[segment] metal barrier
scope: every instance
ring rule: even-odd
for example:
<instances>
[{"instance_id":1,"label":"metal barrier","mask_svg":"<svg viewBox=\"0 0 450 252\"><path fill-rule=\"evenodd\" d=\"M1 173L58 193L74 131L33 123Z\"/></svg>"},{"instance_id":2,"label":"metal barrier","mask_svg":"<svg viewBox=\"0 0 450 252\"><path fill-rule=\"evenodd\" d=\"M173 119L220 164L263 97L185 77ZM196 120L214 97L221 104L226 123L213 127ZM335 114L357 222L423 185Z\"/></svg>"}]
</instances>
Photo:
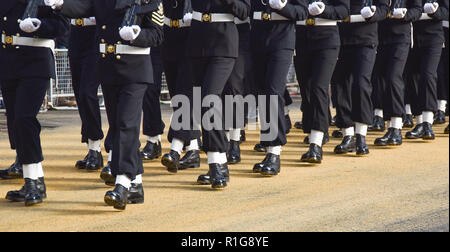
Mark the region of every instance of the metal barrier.
<instances>
[{"instance_id":1,"label":"metal barrier","mask_svg":"<svg viewBox=\"0 0 450 252\"><path fill-rule=\"evenodd\" d=\"M74 97L75 97L72 84L72 78L68 54L68 49L55 49L56 69L56 79L50 80L50 86L43 107L45 110L48 106L54 109L77 109ZM287 87L292 96L300 96L294 66L291 65L287 78ZM161 102L165 103L170 102L170 97L165 76L163 73L162 82ZM103 107L104 103L100 86L99 88L98 94L100 98L100 106ZM0 90L0 109L4 109L2 96Z\"/></svg>"}]
</instances>

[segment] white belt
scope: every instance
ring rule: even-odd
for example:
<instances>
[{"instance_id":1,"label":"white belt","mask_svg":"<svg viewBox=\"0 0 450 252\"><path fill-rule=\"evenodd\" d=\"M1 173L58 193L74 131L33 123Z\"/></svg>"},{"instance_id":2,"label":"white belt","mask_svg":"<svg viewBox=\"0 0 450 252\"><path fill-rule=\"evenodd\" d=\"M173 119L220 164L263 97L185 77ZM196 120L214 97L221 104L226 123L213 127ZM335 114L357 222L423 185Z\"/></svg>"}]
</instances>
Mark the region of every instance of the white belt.
<instances>
[{"instance_id":1,"label":"white belt","mask_svg":"<svg viewBox=\"0 0 450 252\"><path fill-rule=\"evenodd\" d=\"M4 34L2 34L1 39L2 44L6 45L17 46L22 46L37 47L48 48L52 50L52 52L55 48L55 44L54 40L50 39L33 38L25 37L11 36L7 36Z\"/></svg>"},{"instance_id":2,"label":"white belt","mask_svg":"<svg viewBox=\"0 0 450 252\"><path fill-rule=\"evenodd\" d=\"M426 13L422 13L422 14L419 20L430 20L433 18L431 17Z\"/></svg>"},{"instance_id":3,"label":"white belt","mask_svg":"<svg viewBox=\"0 0 450 252\"><path fill-rule=\"evenodd\" d=\"M212 23L219 22L233 22L236 20L235 19L234 15L230 14L215 13L207 14L194 11L193 14L193 19L197 21L204 22L208 22Z\"/></svg>"},{"instance_id":4,"label":"white belt","mask_svg":"<svg viewBox=\"0 0 450 252\"><path fill-rule=\"evenodd\" d=\"M337 21L336 20L332 20L319 18L312 18L303 21L299 21L298 20L297 25L308 26L335 26L337 25Z\"/></svg>"},{"instance_id":5,"label":"white belt","mask_svg":"<svg viewBox=\"0 0 450 252\"><path fill-rule=\"evenodd\" d=\"M358 23L367 22L367 20L361 15L350 15L348 19L341 21L344 23Z\"/></svg>"},{"instance_id":6,"label":"white belt","mask_svg":"<svg viewBox=\"0 0 450 252\"><path fill-rule=\"evenodd\" d=\"M95 18L81 18L77 19L71 19L71 24L75 26L94 26L96 25L96 21Z\"/></svg>"},{"instance_id":7,"label":"white belt","mask_svg":"<svg viewBox=\"0 0 450 252\"><path fill-rule=\"evenodd\" d=\"M443 21L442 23L443 27L448 28L449 28L449 21Z\"/></svg>"},{"instance_id":8,"label":"white belt","mask_svg":"<svg viewBox=\"0 0 450 252\"><path fill-rule=\"evenodd\" d=\"M115 45L109 45L102 43L100 45L100 53L105 54L111 54L140 55L150 55L150 48L132 47L134 46L122 45L117 44Z\"/></svg>"},{"instance_id":9,"label":"white belt","mask_svg":"<svg viewBox=\"0 0 450 252\"><path fill-rule=\"evenodd\" d=\"M190 24L184 23L183 19L172 19L165 17L164 18L164 24L169 27L174 28L179 28L190 27Z\"/></svg>"},{"instance_id":10,"label":"white belt","mask_svg":"<svg viewBox=\"0 0 450 252\"><path fill-rule=\"evenodd\" d=\"M254 12L253 15L253 19L256 20L274 21L288 21L289 19L279 14L274 12L272 13L258 12Z\"/></svg>"},{"instance_id":11,"label":"white belt","mask_svg":"<svg viewBox=\"0 0 450 252\"><path fill-rule=\"evenodd\" d=\"M250 18L248 18L244 20L238 19L240 18L235 18L234 23L237 25L250 23Z\"/></svg>"}]
</instances>

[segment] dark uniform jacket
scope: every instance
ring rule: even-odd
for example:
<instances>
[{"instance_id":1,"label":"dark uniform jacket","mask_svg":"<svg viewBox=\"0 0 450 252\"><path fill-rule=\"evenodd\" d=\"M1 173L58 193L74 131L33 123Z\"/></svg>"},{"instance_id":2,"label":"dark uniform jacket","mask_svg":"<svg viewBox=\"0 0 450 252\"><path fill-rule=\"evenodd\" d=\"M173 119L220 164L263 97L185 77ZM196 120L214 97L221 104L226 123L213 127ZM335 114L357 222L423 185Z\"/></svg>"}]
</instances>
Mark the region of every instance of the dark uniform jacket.
<instances>
[{"instance_id":1,"label":"dark uniform jacket","mask_svg":"<svg viewBox=\"0 0 450 252\"><path fill-rule=\"evenodd\" d=\"M297 21L305 20L308 16L307 3L305 0L288 0L288 4L281 10L276 10L271 8L267 0L262 1L252 1L252 30L251 34L252 50L255 52L271 52L284 49L293 50L295 49L295 27ZM261 12L270 14L273 13L277 13L289 19L288 21L275 21L253 20L253 12Z\"/></svg>"},{"instance_id":2,"label":"dark uniform jacket","mask_svg":"<svg viewBox=\"0 0 450 252\"><path fill-rule=\"evenodd\" d=\"M103 43L110 45L119 44L145 48L159 46L163 40L163 22L162 3L159 8L161 9L140 14L136 23L140 26L142 30L137 39L131 42L122 40L119 34L119 31L123 21L125 13L124 9L118 10L115 3L119 0L65 0L61 11L63 15L73 18L87 17L96 16L98 44ZM130 55L124 54L120 55L110 54L106 54L99 57L97 73L102 84L116 84L123 85L133 83L153 83L153 76L151 64L151 57L148 55ZM149 4L159 5L161 1L153 0Z\"/></svg>"},{"instance_id":3,"label":"dark uniform jacket","mask_svg":"<svg viewBox=\"0 0 450 252\"><path fill-rule=\"evenodd\" d=\"M391 0L390 9L390 13L394 10L395 5L401 8L406 8L407 10L406 16L402 19L398 19L390 18L390 14L387 20L385 20L379 23L379 36L380 44L411 43L411 22L417 21L420 17L422 13L423 9L422 0Z\"/></svg>"},{"instance_id":4,"label":"dark uniform jacket","mask_svg":"<svg viewBox=\"0 0 450 252\"><path fill-rule=\"evenodd\" d=\"M220 23L200 22L192 19L192 24L190 31L188 45L188 56L195 58L202 57L226 57L237 58L239 51L239 37L237 27L233 22ZM192 0L192 6L194 11L206 14L220 13L225 14L232 14L236 17L242 20L248 18L250 11L250 0Z\"/></svg>"},{"instance_id":5,"label":"dark uniform jacket","mask_svg":"<svg viewBox=\"0 0 450 252\"><path fill-rule=\"evenodd\" d=\"M424 20L418 21L413 23L414 29L414 47L425 47L438 44L443 44L445 41L442 24L442 20L448 20L449 14L449 0L437 0L439 7L436 13L429 15L433 20ZM422 0L422 7L425 3L429 0Z\"/></svg>"},{"instance_id":6,"label":"dark uniform jacket","mask_svg":"<svg viewBox=\"0 0 450 252\"><path fill-rule=\"evenodd\" d=\"M341 46L339 31L338 26L303 26L299 25L301 26L297 26L297 50L313 50L324 49L337 48ZM311 16L311 18L320 18L332 20L344 20L349 17L350 11L350 0L323 0L322 2L326 4L325 11L321 15L317 16Z\"/></svg>"},{"instance_id":7,"label":"dark uniform jacket","mask_svg":"<svg viewBox=\"0 0 450 252\"><path fill-rule=\"evenodd\" d=\"M386 19L389 11L389 0L376 0L372 1L362 0L350 0L350 15L361 15L361 9L365 6L362 6L366 3L372 4L371 5L376 7L376 11L374 15L365 22L357 23L348 23L344 22L339 24L340 35L342 44L343 46L350 45L354 45L371 46L376 47L378 44L378 22Z\"/></svg>"},{"instance_id":8,"label":"dark uniform jacket","mask_svg":"<svg viewBox=\"0 0 450 252\"><path fill-rule=\"evenodd\" d=\"M9 45L0 45L0 80L10 80L28 78L55 78L55 65L53 53L50 48L21 46L17 47ZM50 8L43 7L39 9L38 17L42 22L40 27L35 33L27 33L22 31L19 26L18 20L23 18L27 2L19 0L1 0L0 9L0 29L1 33L7 36L16 36L38 38L49 39L53 39L63 34L68 28L69 24L68 20L57 14Z\"/></svg>"},{"instance_id":9,"label":"dark uniform jacket","mask_svg":"<svg viewBox=\"0 0 450 252\"><path fill-rule=\"evenodd\" d=\"M94 55L99 53L99 47L97 42L96 31L96 25L90 26L77 26L71 25L69 44L69 57L86 57L94 54Z\"/></svg>"},{"instance_id":10,"label":"dark uniform jacket","mask_svg":"<svg viewBox=\"0 0 450 252\"><path fill-rule=\"evenodd\" d=\"M164 42L162 46L162 56L164 60L175 61L186 57L187 42L189 34L190 28L188 27L178 28L180 27L170 27L166 25L164 27ZM165 17L174 20L182 20L185 14L192 11L190 0L163 0L164 12Z\"/></svg>"}]
</instances>

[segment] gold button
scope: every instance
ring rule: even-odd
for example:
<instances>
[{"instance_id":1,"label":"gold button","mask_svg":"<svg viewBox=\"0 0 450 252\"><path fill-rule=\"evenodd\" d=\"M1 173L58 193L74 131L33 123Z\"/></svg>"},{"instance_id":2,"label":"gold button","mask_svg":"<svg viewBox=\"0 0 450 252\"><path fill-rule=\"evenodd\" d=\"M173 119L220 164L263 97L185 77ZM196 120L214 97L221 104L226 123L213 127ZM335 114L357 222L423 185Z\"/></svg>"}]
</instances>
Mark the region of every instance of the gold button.
<instances>
[{"instance_id":1,"label":"gold button","mask_svg":"<svg viewBox=\"0 0 450 252\"><path fill-rule=\"evenodd\" d=\"M101 43L105 43L105 40L103 39L101 39Z\"/></svg>"},{"instance_id":2,"label":"gold button","mask_svg":"<svg viewBox=\"0 0 450 252\"><path fill-rule=\"evenodd\" d=\"M120 54L119 56L118 54L116 57L117 60L120 60L121 58Z\"/></svg>"},{"instance_id":3,"label":"gold button","mask_svg":"<svg viewBox=\"0 0 450 252\"><path fill-rule=\"evenodd\" d=\"M204 14L202 17L203 22L210 22L211 20L211 16L208 14Z\"/></svg>"},{"instance_id":4,"label":"gold button","mask_svg":"<svg viewBox=\"0 0 450 252\"><path fill-rule=\"evenodd\" d=\"M102 54L102 58L106 58L106 55L104 54Z\"/></svg>"},{"instance_id":5,"label":"gold button","mask_svg":"<svg viewBox=\"0 0 450 252\"><path fill-rule=\"evenodd\" d=\"M7 21L7 17L4 17L3 20L6 21Z\"/></svg>"},{"instance_id":6,"label":"gold button","mask_svg":"<svg viewBox=\"0 0 450 252\"><path fill-rule=\"evenodd\" d=\"M265 20L267 21L271 19L271 14L267 13L263 13L262 17L264 21Z\"/></svg>"},{"instance_id":7,"label":"gold button","mask_svg":"<svg viewBox=\"0 0 450 252\"><path fill-rule=\"evenodd\" d=\"M111 53L115 53L115 46L111 45L108 45L107 48L107 52L113 54Z\"/></svg>"},{"instance_id":8,"label":"gold button","mask_svg":"<svg viewBox=\"0 0 450 252\"><path fill-rule=\"evenodd\" d=\"M118 45L122 44L121 41L118 41L117 43Z\"/></svg>"},{"instance_id":9,"label":"gold button","mask_svg":"<svg viewBox=\"0 0 450 252\"><path fill-rule=\"evenodd\" d=\"M106 30L106 25L103 25L102 28L104 30Z\"/></svg>"},{"instance_id":10,"label":"gold button","mask_svg":"<svg viewBox=\"0 0 450 252\"><path fill-rule=\"evenodd\" d=\"M20 34L18 33L15 35L18 37L20 37Z\"/></svg>"},{"instance_id":11,"label":"gold button","mask_svg":"<svg viewBox=\"0 0 450 252\"><path fill-rule=\"evenodd\" d=\"M23 20L19 19L17 21L18 23L22 23L20 22Z\"/></svg>"}]
</instances>

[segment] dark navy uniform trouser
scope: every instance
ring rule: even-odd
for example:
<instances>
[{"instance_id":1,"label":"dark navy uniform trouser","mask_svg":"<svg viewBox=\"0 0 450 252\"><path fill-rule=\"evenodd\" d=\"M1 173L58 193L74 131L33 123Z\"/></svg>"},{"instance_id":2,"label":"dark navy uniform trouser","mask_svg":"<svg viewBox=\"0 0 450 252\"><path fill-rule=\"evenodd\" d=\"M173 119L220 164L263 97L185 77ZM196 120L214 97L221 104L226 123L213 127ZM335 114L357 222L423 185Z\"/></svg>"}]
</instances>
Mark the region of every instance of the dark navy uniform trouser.
<instances>
[{"instance_id":1,"label":"dark navy uniform trouser","mask_svg":"<svg viewBox=\"0 0 450 252\"><path fill-rule=\"evenodd\" d=\"M286 145L287 141L286 136L286 120L285 116L286 96L288 93L286 89L287 76L291 65L294 52L293 50L276 50L278 51L266 52L253 52L252 59L253 59L254 75L255 82L258 87L259 95L265 95L266 99L266 105L265 109L260 103L258 108L265 111L266 118L260 118L267 122L272 130L276 129L276 137L273 139L261 139L261 144L266 147ZM278 100L278 104L270 104L270 96L276 96ZM278 118L271 118L271 110L276 109L278 114ZM273 136L272 135L269 130L262 130L261 134Z\"/></svg>"},{"instance_id":2,"label":"dark navy uniform trouser","mask_svg":"<svg viewBox=\"0 0 450 252\"><path fill-rule=\"evenodd\" d=\"M424 47L416 47L411 50L410 67L408 70L411 80L409 84L410 85L409 98L413 114L414 115L420 115L425 111L435 112L437 109L437 72L442 52L442 43Z\"/></svg>"},{"instance_id":3,"label":"dark navy uniform trouser","mask_svg":"<svg viewBox=\"0 0 450 252\"><path fill-rule=\"evenodd\" d=\"M330 110L329 87L338 58L339 54L340 48L331 48L326 49L303 51L297 51L297 54L294 60L295 62L302 98L303 126L305 133L311 133L311 130L316 130L326 133L328 131L330 120Z\"/></svg>"},{"instance_id":4,"label":"dark navy uniform trouser","mask_svg":"<svg viewBox=\"0 0 450 252\"><path fill-rule=\"evenodd\" d=\"M189 98L191 108L190 111L190 128L188 129L175 130L171 127L168 134L168 141L171 142L174 138L178 139L182 141L187 145L194 139L199 139L201 134L200 130L194 130L193 119L192 107L193 103L193 86L194 88L192 63L190 59L186 57L179 60L163 60L165 74L170 95L172 98L178 95L183 95ZM176 103L172 109L177 110L178 106Z\"/></svg>"},{"instance_id":5,"label":"dark navy uniform trouser","mask_svg":"<svg viewBox=\"0 0 450 252\"><path fill-rule=\"evenodd\" d=\"M144 95L148 85L140 83L135 83L131 84L117 85L107 84L102 84L102 87L109 124L109 131L105 143L106 151L113 151L112 160L112 172L114 176L121 175L126 175L133 181L138 174L143 174L143 165L140 153L140 143L139 139L142 115L142 107Z\"/></svg>"},{"instance_id":6,"label":"dark navy uniform trouser","mask_svg":"<svg viewBox=\"0 0 450 252\"><path fill-rule=\"evenodd\" d=\"M161 106L160 102L160 98L162 86L162 75L164 71L163 67L163 63L161 58L161 54L159 48L152 48L151 55L154 79L154 83L149 85L145 93L142 110L143 110L143 134L152 137L164 134L165 125L162 119Z\"/></svg>"},{"instance_id":7,"label":"dark navy uniform trouser","mask_svg":"<svg viewBox=\"0 0 450 252\"><path fill-rule=\"evenodd\" d=\"M383 99L381 103L381 109L383 109L384 119L389 120L393 117L403 117L405 113L405 83L403 75L406 65L410 49L410 43L400 43L398 44L381 45L379 50L376 69L377 81L374 85L377 85L382 92L380 95Z\"/></svg>"},{"instance_id":8,"label":"dark navy uniform trouser","mask_svg":"<svg viewBox=\"0 0 450 252\"><path fill-rule=\"evenodd\" d=\"M7 113L8 128L11 147L16 149L18 160L21 164L30 164L42 162L43 158L42 149L40 139L41 126L37 118L37 116L42 105L49 85L49 79L43 78L26 78L28 79L10 80L4 80L1 87L3 99L4 99Z\"/></svg>"},{"instance_id":9,"label":"dark navy uniform trouser","mask_svg":"<svg viewBox=\"0 0 450 252\"><path fill-rule=\"evenodd\" d=\"M444 31L446 39L446 43L444 48L443 49L438 69L438 81L437 92L438 100L444 100L448 101L449 99L449 45L449 35L448 37L449 29L444 27Z\"/></svg>"},{"instance_id":10,"label":"dark navy uniform trouser","mask_svg":"<svg viewBox=\"0 0 450 252\"><path fill-rule=\"evenodd\" d=\"M221 98L223 94L226 84L230 77L234 67L236 59L234 58L218 57L206 57L202 58L192 58L193 65L194 81L195 85L201 86L202 92L202 102L206 96L213 95L217 96L219 100L223 102ZM205 152L214 152L225 153L227 152L229 143L224 131L224 126L223 124L213 128L205 128L206 124L202 121L202 132L203 148ZM202 106L202 117L209 111L214 113L216 120L223 117L222 108L222 104L216 104L216 106L208 106L204 108ZM194 123L200 123L196 121L202 118L197 118ZM208 123L210 127L212 125Z\"/></svg>"},{"instance_id":11,"label":"dark navy uniform trouser","mask_svg":"<svg viewBox=\"0 0 450 252\"><path fill-rule=\"evenodd\" d=\"M371 98L372 92L372 88L371 79L377 52L376 47L362 46L342 46L340 56L335 71L339 73L335 81L336 103L337 118L336 125L339 128L346 128L353 127L357 122L369 125L373 122L373 111Z\"/></svg>"},{"instance_id":12,"label":"dark navy uniform trouser","mask_svg":"<svg viewBox=\"0 0 450 252\"><path fill-rule=\"evenodd\" d=\"M81 133L82 137L82 143L87 143L89 139L95 141L103 139L104 135L102 130L101 117L98 94L99 82L96 75L96 67L97 57L95 53L82 57L77 57L70 55L70 63L72 75L72 82L75 96L77 103L82 125Z\"/></svg>"}]
</instances>

